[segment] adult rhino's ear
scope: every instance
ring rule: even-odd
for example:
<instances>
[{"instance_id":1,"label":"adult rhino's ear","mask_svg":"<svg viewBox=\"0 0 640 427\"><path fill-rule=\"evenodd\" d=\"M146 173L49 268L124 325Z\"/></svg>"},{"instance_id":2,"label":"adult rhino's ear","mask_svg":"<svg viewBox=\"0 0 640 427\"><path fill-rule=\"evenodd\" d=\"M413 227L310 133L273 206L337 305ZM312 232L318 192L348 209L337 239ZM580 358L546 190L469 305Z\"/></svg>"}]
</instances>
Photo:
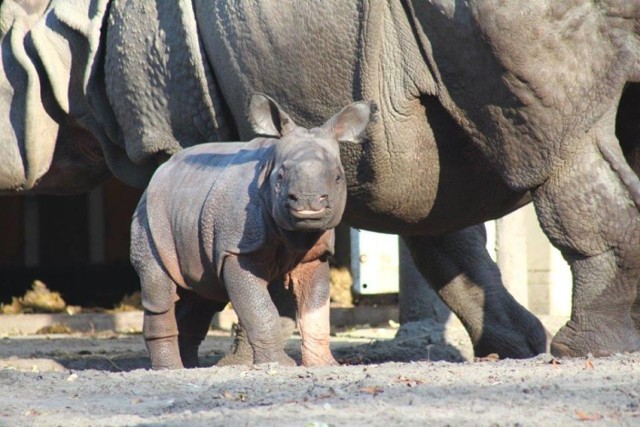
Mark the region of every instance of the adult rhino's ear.
<instances>
[{"instance_id":1,"label":"adult rhino's ear","mask_svg":"<svg viewBox=\"0 0 640 427\"><path fill-rule=\"evenodd\" d=\"M255 93L250 99L248 111L251 124L255 133L259 135L275 137L282 137L292 130L296 126L292 119L287 115L275 101L266 95L259 93Z\"/></svg>"},{"instance_id":2,"label":"adult rhino's ear","mask_svg":"<svg viewBox=\"0 0 640 427\"><path fill-rule=\"evenodd\" d=\"M344 108L327 122L324 127L330 130L338 141L357 142L371 120L372 108L370 104L366 102L356 102Z\"/></svg>"}]
</instances>

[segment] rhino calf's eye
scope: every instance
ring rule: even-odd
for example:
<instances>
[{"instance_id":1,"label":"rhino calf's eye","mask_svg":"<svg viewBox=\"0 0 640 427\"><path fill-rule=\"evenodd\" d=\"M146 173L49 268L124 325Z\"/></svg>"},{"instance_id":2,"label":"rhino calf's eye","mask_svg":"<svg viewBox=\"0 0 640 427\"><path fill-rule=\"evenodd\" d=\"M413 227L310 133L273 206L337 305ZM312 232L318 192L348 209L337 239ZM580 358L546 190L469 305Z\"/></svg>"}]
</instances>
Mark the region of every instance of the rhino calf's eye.
<instances>
[{"instance_id":1,"label":"rhino calf's eye","mask_svg":"<svg viewBox=\"0 0 640 427\"><path fill-rule=\"evenodd\" d=\"M341 175L337 175L336 178L335 182L338 183L340 183L342 179L342 176Z\"/></svg>"}]
</instances>

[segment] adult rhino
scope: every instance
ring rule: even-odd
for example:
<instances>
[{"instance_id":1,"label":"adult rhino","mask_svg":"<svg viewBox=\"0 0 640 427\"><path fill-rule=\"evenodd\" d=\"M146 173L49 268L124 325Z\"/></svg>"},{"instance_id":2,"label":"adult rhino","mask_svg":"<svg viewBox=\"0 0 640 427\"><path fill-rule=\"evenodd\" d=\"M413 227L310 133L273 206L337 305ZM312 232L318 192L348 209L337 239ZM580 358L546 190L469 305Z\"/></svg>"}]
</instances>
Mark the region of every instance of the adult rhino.
<instances>
[{"instance_id":1,"label":"adult rhino","mask_svg":"<svg viewBox=\"0 0 640 427\"><path fill-rule=\"evenodd\" d=\"M181 148L203 142L251 137L243 106L248 95L255 91L270 93L302 127L327 119L336 108L359 99L373 100L379 107L378 120L368 128L369 143L341 148L349 191L345 218L353 226L403 235L422 274L468 329L477 356L497 351L502 357L526 357L545 351L545 334L540 322L517 303L503 287L499 273L484 248L485 237L481 222L502 216L533 199L544 231L572 266L574 291L571 320L554 338L550 348L555 355L606 354L640 349L638 287L640 280L640 183L623 156L638 160L640 55L640 6L636 1L527 0L506 2L441 0L421 1L254 1L212 2L204 0L167 2L103 0L2 2L1 8L0 119L2 123L0 188L5 191L60 192L87 189L102 179L108 170L130 184L144 186L156 165Z\"/></svg>"}]
</instances>

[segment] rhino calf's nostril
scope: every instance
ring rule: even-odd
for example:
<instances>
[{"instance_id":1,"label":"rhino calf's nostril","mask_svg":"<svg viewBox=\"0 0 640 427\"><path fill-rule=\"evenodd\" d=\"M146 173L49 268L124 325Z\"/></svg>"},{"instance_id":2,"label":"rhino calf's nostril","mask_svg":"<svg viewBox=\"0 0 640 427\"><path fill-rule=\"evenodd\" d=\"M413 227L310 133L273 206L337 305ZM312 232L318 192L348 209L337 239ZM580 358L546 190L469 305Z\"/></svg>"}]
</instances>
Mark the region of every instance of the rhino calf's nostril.
<instances>
[{"instance_id":1,"label":"rhino calf's nostril","mask_svg":"<svg viewBox=\"0 0 640 427\"><path fill-rule=\"evenodd\" d=\"M322 195L319 197L319 201L326 201L328 199L328 195Z\"/></svg>"},{"instance_id":2,"label":"rhino calf's nostril","mask_svg":"<svg viewBox=\"0 0 640 427\"><path fill-rule=\"evenodd\" d=\"M288 196L288 200L295 202L298 201L298 197L293 194L289 194Z\"/></svg>"}]
</instances>

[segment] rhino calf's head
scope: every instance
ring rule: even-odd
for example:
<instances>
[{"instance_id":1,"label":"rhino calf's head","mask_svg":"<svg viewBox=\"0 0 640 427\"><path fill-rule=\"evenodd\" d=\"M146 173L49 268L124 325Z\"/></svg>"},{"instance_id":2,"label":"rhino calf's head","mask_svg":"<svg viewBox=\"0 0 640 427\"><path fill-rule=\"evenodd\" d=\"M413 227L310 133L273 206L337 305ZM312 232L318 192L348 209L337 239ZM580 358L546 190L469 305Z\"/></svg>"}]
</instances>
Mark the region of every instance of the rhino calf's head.
<instances>
[{"instance_id":1,"label":"rhino calf's head","mask_svg":"<svg viewBox=\"0 0 640 427\"><path fill-rule=\"evenodd\" d=\"M276 224L285 230L298 231L317 231L332 228L338 225L343 214L346 202L346 184L339 154L339 142L357 142L369 123L371 112L369 104L365 102L357 102L347 106L320 127L308 129L296 125L290 117L272 99L262 94L257 94L252 97L249 108L250 119L254 130L257 134L279 138L275 146L274 153L268 172L268 187L265 196L270 213Z\"/></svg>"}]
</instances>

